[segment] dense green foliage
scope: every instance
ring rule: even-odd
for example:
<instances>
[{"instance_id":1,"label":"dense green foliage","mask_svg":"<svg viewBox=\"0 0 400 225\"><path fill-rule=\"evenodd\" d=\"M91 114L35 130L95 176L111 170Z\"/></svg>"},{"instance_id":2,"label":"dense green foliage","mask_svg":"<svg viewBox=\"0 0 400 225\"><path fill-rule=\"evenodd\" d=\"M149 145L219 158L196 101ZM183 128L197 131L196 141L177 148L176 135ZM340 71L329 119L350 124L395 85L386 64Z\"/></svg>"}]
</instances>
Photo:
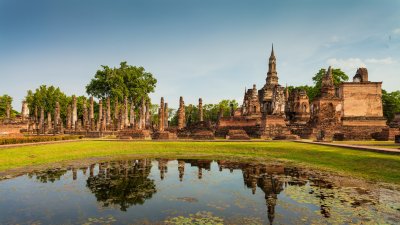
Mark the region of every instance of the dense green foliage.
<instances>
[{"instance_id":1,"label":"dense green foliage","mask_svg":"<svg viewBox=\"0 0 400 225\"><path fill-rule=\"evenodd\" d=\"M142 98L149 100L148 94L154 91L157 81L151 73L145 71L143 67L128 66L126 62L121 62L119 68L111 68L107 66L102 66L102 70L98 70L92 80L86 87L86 91L88 95L91 95L99 99L103 99L110 97L113 102L116 98L119 102L123 102L125 96L127 96L129 100L133 102L139 107Z\"/></svg>"},{"instance_id":2,"label":"dense green foliage","mask_svg":"<svg viewBox=\"0 0 400 225\"><path fill-rule=\"evenodd\" d=\"M13 100L12 97L9 96L5 94L6 95L0 96L0 118L2 118L6 117L7 106L9 105L10 107L10 115L11 117L15 116L16 112L12 110L12 105L11 105Z\"/></svg>"},{"instance_id":3,"label":"dense green foliage","mask_svg":"<svg viewBox=\"0 0 400 225\"><path fill-rule=\"evenodd\" d=\"M36 107L38 111L38 116L40 116L40 111L42 107L45 112L45 117L48 111L53 115L56 107L56 102L59 102L61 110L61 117L64 118L66 117L67 105L71 102L71 98L61 91L59 87L42 85L34 91L28 90L26 98L25 98L27 102L30 109L30 116L34 115Z\"/></svg>"},{"instance_id":4,"label":"dense green foliage","mask_svg":"<svg viewBox=\"0 0 400 225\"><path fill-rule=\"evenodd\" d=\"M384 90L383 89L382 94L383 112L384 116L388 119L388 122L391 122L393 119L396 113L400 113L400 91L388 92Z\"/></svg>"},{"instance_id":5,"label":"dense green foliage","mask_svg":"<svg viewBox=\"0 0 400 225\"><path fill-rule=\"evenodd\" d=\"M344 175L350 175L359 178L396 183L400 185L400 157L395 155L347 149L337 147L291 142L150 142L144 141L140 142L94 141L84 141L80 142L62 143L43 146L31 146L2 149L0 152L0 171L32 165L40 165L68 160L80 159L109 156L115 159L122 158L126 159L129 155L136 158L149 158L153 157L178 158L193 158L226 159L247 160L253 162L259 160L264 162L270 160L277 161L292 162L299 166L303 166L337 172Z\"/></svg>"},{"instance_id":6,"label":"dense green foliage","mask_svg":"<svg viewBox=\"0 0 400 225\"><path fill-rule=\"evenodd\" d=\"M239 106L236 100L222 100L217 104L207 104L203 105L203 113L204 119L205 121L209 121L213 123L217 122L220 110L222 110L224 116L229 116L230 114L230 105L232 104L234 109L236 110ZM198 121L199 121L199 110L198 105L188 104L190 105L185 106L185 112L187 125L189 125ZM177 110L174 110L172 116L171 121L171 125L177 125L178 121L178 117Z\"/></svg>"}]
</instances>

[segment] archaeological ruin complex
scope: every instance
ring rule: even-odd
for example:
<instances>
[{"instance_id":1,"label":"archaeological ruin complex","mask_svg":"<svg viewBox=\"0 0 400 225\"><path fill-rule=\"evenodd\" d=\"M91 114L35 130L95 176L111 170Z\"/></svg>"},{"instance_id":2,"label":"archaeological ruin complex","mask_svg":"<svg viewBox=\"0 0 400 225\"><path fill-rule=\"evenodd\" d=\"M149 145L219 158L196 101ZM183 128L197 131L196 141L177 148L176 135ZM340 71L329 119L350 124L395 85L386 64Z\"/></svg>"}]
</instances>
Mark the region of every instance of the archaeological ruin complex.
<instances>
[{"instance_id":1,"label":"archaeological ruin complex","mask_svg":"<svg viewBox=\"0 0 400 225\"><path fill-rule=\"evenodd\" d=\"M115 100L112 106L110 98L99 100L95 118L94 98L90 97L89 102L83 101L82 116L78 116L77 99L74 95L66 111L66 119L62 119L61 107L57 102L54 112L45 114L44 108L38 108L30 109L24 100L22 106L21 115L15 120L10 120L10 107L7 108L7 118L2 122L0 131L4 134L52 135L67 134L80 135L93 138L114 135L121 139L191 139L208 140L216 138L224 138L234 140L247 140L251 138L272 139L296 139L301 138L325 141L338 140L366 140L370 139L385 140L394 140L396 135L400 135L400 115L397 115L393 122L387 126L386 120L383 116L382 99L382 82L374 82L369 80L367 68L359 68L351 82L342 82L339 86L335 86L331 66L323 77L321 91L314 100L310 100L305 90L299 89L290 90L280 85L277 69L277 60L272 46L264 87L257 89L256 85L249 89L245 90L241 107L234 110L232 106L229 116L225 116L221 109L219 113L218 122L214 124L204 119L203 101L200 97L198 104L198 121L187 122L184 99L180 96L177 114L177 126L170 126L169 117L168 103L161 99L158 111L158 121L151 121L150 102L144 99L140 99L139 109L135 109L135 104L125 97L124 101L120 104Z\"/></svg>"}]
</instances>

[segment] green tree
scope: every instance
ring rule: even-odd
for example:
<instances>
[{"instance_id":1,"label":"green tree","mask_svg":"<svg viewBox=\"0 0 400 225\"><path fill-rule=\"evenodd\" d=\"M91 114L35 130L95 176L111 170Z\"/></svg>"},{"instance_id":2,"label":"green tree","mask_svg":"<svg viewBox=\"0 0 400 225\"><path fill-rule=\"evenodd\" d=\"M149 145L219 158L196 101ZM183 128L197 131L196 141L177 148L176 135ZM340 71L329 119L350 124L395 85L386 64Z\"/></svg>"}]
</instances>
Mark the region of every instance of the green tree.
<instances>
[{"instance_id":1,"label":"green tree","mask_svg":"<svg viewBox=\"0 0 400 225\"><path fill-rule=\"evenodd\" d=\"M336 69L332 69L332 73L334 84L337 88L342 82L347 81L349 80L348 74L347 76L342 70L338 68ZM312 79L314 82L315 87L319 90L321 90L321 88L322 80L326 73L326 69L323 68L319 70L319 71Z\"/></svg>"},{"instance_id":2,"label":"green tree","mask_svg":"<svg viewBox=\"0 0 400 225\"><path fill-rule=\"evenodd\" d=\"M388 92L384 90L382 90L382 95L383 113L384 115L387 119L389 123L392 121L396 113L400 113L400 91Z\"/></svg>"},{"instance_id":3,"label":"green tree","mask_svg":"<svg viewBox=\"0 0 400 225\"><path fill-rule=\"evenodd\" d=\"M140 100L143 98L150 101L148 94L155 91L157 81L151 73L145 71L144 67L138 67L127 65L127 62L121 62L119 68L111 68L107 66L102 66L102 70L98 70L92 80L86 87L86 91L88 95L91 95L99 99L103 99L110 97L113 102L116 98L121 103L126 95L129 100L134 102L136 106L140 106Z\"/></svg>"},{"instance_id":4,"label":"green tree","mask_svg":"<svg viewBox=\"0 0 400 225\"><path fill-rule=\"evenodd\" d=\"M66 119L66 113L67 105L71 102L72 98L67 96L57 87L51 86L47 87L46 85L42 85L34 91L28 89L27 95L25 98L27 102L30 109L30 114L33 115L36 107L38 110L38 116L40 116L40 109L43 108L46 115L49 111L53 116L56 106L56 102L59 102L61 110L61 117Z\"/></svg>"},{"instance_id":5,"label":"green tree","mask_svg":"<svg viewBox=\"0 0 400 225\"><path fill-rule=\"evenodd\" d=\"M11 96L4 94L6 95L0 96L0 118L2 118L6 117L7 106L9 105L10 107L10 116L13 117L14 117L16 113L14 112L16 111L12 110L12 102L13 100Z\"/></svg>"}]
</instances>

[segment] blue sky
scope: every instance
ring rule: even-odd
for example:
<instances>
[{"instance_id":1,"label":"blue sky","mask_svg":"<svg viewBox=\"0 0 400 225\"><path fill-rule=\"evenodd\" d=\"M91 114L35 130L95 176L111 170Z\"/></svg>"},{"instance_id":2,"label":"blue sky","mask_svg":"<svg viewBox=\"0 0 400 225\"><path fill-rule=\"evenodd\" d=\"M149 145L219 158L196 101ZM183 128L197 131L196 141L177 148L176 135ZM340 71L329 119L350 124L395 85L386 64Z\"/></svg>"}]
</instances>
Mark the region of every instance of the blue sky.
<instances>
[{"instance_id":1,"label":"blue sky","mask_svg":"<svg viewBox=\"0 0 400 225\"><path fill-rule=\"evenodd\" d=\"M126 61L132 65L142 66L158 79L156 92L152 94L153 102L158 102L163 95L170 106L177 107L180 95L184 97L186 103L197 103L197 98L202 97L204 103L215 103L222 99L236 99L241 102L245 86L250 88L254 82L260 88L265 82L271 45L274 43L278 74L282 85L293 85L312 84L311 78L321 68L333 67L340 68L352 77L357 67L367 66L371 81L383 81L383 87L390 91L400 89L400 0L353 1L338 0L261 1L253 0L240 1L228 0L147 0L139 1L117 0L34 0L0 0L0 94L8 94L14 97L13 105L18 111L27 90L36 88L42 84L59 86L67 95L85 95L85 87L101 65L118 66L119 62Z\"/></svg>"}]
</instances>

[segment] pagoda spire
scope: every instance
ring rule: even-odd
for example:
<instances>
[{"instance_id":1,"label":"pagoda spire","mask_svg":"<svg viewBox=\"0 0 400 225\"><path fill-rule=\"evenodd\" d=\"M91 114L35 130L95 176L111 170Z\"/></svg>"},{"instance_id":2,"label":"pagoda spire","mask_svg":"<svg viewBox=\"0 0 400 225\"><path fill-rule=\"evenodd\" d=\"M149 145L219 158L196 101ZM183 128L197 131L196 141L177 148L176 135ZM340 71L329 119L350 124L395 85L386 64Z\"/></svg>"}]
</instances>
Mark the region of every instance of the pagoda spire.
<instances>
[{"instance_id":1,"label":"pagoda spire","mask_svg":"<svg viewBox=\"0 0 400 225\"><path fill-rule=\"evenodd\" d=\"M272 43L272 48L270 57L269 58L269 64L267 76L266 81L267 85L278 85L278 78L276 68L276 58L274 52L273 44Z\"/></svg>"}]
</instances>

